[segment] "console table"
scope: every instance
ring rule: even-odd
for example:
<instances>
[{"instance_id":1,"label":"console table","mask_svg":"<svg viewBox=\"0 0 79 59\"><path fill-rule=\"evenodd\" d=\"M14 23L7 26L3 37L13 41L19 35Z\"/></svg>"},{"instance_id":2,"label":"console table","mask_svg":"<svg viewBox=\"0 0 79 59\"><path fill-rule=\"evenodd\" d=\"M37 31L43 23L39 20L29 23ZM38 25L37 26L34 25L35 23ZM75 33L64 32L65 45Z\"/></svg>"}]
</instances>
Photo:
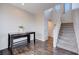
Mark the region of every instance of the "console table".
<instances>
[{"instance_id":1,"label":"console table","mask_svg":"<svg viewBox=\"0 0 79 59\"><path fill-rule=\"evenodd\" d=\"M19 33L13 34L9 33L8 36L8 48L12 55L13 53L13 48L15 48L17 46L26 45L26 42L28 46L30 42L30 34L34 34L34 45L35 43L35 32L27 32L25 33ZM23 37L27 37L27 42L25 38L25 40L19 41L15 43L13 42L15 39L22 38ZM20 44L15 44L18 43L19 43L20 42ZM22 43L21 44L21 42L22 42Z\"/></svg>"}]
</instances>

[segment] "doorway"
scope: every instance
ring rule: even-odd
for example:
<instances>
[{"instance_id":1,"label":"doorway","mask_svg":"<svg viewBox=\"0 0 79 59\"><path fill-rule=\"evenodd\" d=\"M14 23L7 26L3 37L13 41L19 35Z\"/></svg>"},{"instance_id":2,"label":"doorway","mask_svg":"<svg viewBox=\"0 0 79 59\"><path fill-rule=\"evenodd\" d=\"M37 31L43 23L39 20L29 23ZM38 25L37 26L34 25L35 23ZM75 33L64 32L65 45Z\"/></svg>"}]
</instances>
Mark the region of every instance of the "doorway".
<instances>
[{"instance_id":1,"label":"doorway","mask_svg":"<svg viewBox=\"0 0 79 59\"><path fill-rule=\"evenodd\" d=\"M51 51L53 50L53 24L52 20L48 20L48 50Z\"/></svg>"}]
</instances>

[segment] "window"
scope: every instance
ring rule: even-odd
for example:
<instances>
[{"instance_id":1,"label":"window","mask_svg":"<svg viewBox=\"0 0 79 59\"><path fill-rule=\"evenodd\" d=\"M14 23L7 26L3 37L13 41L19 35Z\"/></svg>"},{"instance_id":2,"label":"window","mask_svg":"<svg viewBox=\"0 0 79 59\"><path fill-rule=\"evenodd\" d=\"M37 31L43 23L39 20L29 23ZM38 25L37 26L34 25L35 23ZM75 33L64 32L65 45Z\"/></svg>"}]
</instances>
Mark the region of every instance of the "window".
<instances>
[{"instance_id":1,"label":"window","mask_svg":"<svg viewBox=\"0 0 79 59\"><path fill-rule=\"evenodd\" d=\"M72 4L70 3L66 3L65 2L64 7L65 12L66 12L72 9Z\"/></svg>"}]
</instances>

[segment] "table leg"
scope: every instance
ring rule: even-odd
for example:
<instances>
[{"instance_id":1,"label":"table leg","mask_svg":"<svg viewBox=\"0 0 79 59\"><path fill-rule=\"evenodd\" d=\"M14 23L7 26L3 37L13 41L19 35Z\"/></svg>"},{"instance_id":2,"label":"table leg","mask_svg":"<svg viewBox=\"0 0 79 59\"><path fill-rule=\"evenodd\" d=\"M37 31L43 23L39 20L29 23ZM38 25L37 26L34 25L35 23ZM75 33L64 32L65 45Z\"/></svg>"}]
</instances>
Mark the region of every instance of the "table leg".
<instances>
[{"instance_id":1,"label":"table leg","mask_svg":"<svg viewBox=\"0 0 79 59\"><path fill-rule=\"evenodd\" d=\"M30 43L30 35L27 35L27 43Z\"/></svg>"},{"instance_id":2,"label":"table leg","mask_svg":"<svg viewBox=\"0 0 79 59\"><path fill-rule=\"evenodd\" d=\"M34 45L35 43L35 32L34 34Z\"/></svg>"},{"instance_id":3,"label":"table leg","mask_svg":"<svg viewBox=\"0 0 79 59\"><path fill-rule=\"evenodd\" d=\"M10 50L12 56L13 54L13 40L13 39L9 41L11 41L11 45Z\"/></svg>"}]
</instances>

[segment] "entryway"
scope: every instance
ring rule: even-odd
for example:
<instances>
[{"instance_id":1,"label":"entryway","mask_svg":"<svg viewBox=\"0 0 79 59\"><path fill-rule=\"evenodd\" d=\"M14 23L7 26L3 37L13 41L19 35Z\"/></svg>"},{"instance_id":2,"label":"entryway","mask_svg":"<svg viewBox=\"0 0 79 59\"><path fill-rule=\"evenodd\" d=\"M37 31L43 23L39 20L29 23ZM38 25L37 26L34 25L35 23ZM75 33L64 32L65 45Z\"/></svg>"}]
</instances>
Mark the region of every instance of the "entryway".
<instances>
[{"instance_id":1,"label":"entryway","mask_svg":"<svg viewBox=\"0 0 79 59\"><path fill-rule=\"evenodd\" d=\"M51 51L53 50L53 34L52 36L53 32L53 26L54 28L52 20L48 20L48 50Z\"/></svg>"}]
</instances>

